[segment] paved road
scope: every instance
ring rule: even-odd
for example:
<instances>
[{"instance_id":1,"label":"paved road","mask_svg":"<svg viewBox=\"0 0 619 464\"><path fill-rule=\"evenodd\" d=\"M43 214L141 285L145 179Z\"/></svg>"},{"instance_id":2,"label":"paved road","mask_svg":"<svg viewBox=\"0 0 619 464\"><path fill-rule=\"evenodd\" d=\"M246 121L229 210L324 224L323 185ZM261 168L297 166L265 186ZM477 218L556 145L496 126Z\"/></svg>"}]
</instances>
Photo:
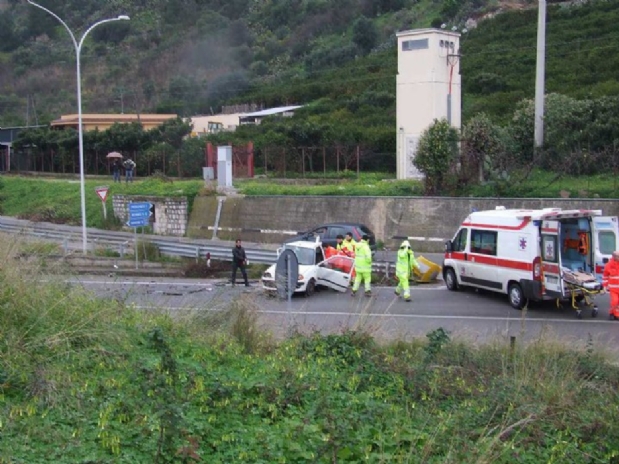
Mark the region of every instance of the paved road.
<instances>
[{"instance_id":1,"label":"paved road","mask_svg":"<svg viewBox=\"0 0 619 464\"><path fill-rule=\"evenodd\" d=\"M492 294L481 294L474 291L448 292L442 284L415 286L412 290L413 303L407 303L395 297L392 287L375 288L372 298L356 297L331 291L322 291L310 298L294 297L290 303L265 295L257 284L250 288L239 286L233 288L222 281L198 281L185 279L145 278L123 278L118 280L97 276L82 276L78 278L67 278L67 282L82 285L102 297L116 298L142 309L162 309L184 314L194 311L209 311L227 308L233 302L239 302L254 308L260 315L260 322L282 335L290 325L303 332L336 332L347 328L368 330L379 338L399 338L422 337L430 331L442 327L457 337L478 342L497 340L508 340L511 335L520 340L534 340L540 337L548 339L556 338L577 345L585 345L590 339L595 345L619 350L619 323L608 320L605 310L608 304L608 295L599 296L597 302L601 308L599 317L594 319L589 311L584 311L582 320L577 320L571 308L558 309L552 304L536 305L528 311L516 311L509 306L505 296Z\"/></svg>"}]
</instances>

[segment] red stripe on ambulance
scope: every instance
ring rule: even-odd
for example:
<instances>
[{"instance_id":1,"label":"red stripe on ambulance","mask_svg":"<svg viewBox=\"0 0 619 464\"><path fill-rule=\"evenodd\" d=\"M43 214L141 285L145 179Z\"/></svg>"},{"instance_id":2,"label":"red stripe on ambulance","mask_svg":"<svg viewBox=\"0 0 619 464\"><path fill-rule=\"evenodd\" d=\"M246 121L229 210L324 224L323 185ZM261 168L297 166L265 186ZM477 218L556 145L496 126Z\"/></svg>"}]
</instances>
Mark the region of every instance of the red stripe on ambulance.
<instances>
[{"instance_id":1,"label":"red stripe on ambulance","mask_svg":"<svg viewBox=\"0 0 619 464\"><path fill-rule=\"evenodd\" d=\"M531 218L527 217L520 224L515 226L511 226L490 224L486 224L467 222L463 222L460 226L467 227L477 227L485 229L506 230L522 230L531 222Z\"/></svg>"}]
</instances>

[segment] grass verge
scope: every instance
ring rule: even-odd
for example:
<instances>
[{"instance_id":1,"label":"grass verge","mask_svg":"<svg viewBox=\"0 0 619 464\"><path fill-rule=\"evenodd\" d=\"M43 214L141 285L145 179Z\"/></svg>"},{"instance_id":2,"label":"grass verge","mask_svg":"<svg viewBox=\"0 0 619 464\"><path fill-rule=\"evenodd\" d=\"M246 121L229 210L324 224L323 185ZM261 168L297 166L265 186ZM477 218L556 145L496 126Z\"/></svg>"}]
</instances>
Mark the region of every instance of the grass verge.
<instances>
[{"instance_id":1,"label":"grass verge","mask_svg":"<svg viewBox=\"0 0 619 464\"><path fill-rule=\"evenodd\" d=\"M35 220L80 225L81 221L79 182L75 180L5 176L3 180L2 202L3 214ZM583 177L558 176L542 172L535 172L525 180L498 185L490 184L471 188L467 195L479 197L491 197L556 198L568 196L572 198L616 198L619 194L619 181L612 175ZM279 182L275 179L236 180L235 184L241 193L247 195L279 195L378 196L418 196L423 194L423 184L418 181L398 181L390 179L384 180L381 174L365 173L358 179L343 178L336 184L311 185ZM154 177L131 184L114 184L105 180L86 180L87 226L108 229L119 229L123 225L112 218L111 200L107 202L108 220L103 219L101 203L93 188L102 184L110 186L110 197L116 194L166 196L187 196L190 210L196 195L214 195L215 191L206 189L202 180L165 181Z\"/></svg>"},{"instance_id":2,"label":"grass verge","mask_svg":"<svg viewBox=\"0 0 619 464\"><path fill-rule=\"evenodd\" d=\"M80 182L76 180L3 176L2 202L3 214L11 216L43 221L81 225L80 198ZM172 197L177 196L187 196L191 207L194 198L203 187L204 183L200 180L193 180L168 182L151 178L130 184L120 183L115 184L109 180L88 179L85 184L87 221L89 227L104 228L118 228L118 224L110 219L113 214L111 197L118 194L125 195L147 195ZM107 205L108 221L104 221L101 202L95 191L96 186L109 185Z\"/></svg>"},{"instance_id":3,"label":"grass verge","mask_svg":"<svg viewBox=\"0 0 619 464\"><path fill-rule=\"evenodd\" d=\"M368 333L348 331L332 335L296 335L277 343L259 327L258 316L249 299L239 299L223 312L199 311L184 318L137 310L113 300L101 300L42 275L38 267L15 259L20 250L5 244L0 246L1 258L16 265L0 267L0 431L0 463L57 463L250 462L505 463L572 462L585 463L612 462L619 454L619 369L591 346L579 350L546 340L511 349L503 342L475 347L452 340L442 328L428 334L427 339L379 344Z\"/></svg>"}]
</instances>

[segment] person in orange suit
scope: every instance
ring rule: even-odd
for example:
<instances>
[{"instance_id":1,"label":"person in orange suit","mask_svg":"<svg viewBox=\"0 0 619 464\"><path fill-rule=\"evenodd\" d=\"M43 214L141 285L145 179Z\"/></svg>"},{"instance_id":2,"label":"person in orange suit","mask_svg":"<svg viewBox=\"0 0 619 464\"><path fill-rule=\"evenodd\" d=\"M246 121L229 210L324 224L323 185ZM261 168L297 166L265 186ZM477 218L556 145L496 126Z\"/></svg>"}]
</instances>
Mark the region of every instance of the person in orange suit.
<instances>
[{"instance_id":1,"label":"person in orange suit","mask_svg":"<svg viewBox=\"0 0 619 464\"><path fill-rule=\"evenodd\" d=\"M337 249L331 246L328 246L324 248L324 251L325 259L328 259L338 254Z\"/></svg>"},{"instance_id":2,"label":"person in orange suit","mask_svg":"<svg viewBox=\"0 0 619 464\"><path fill-rule=\"evenodd\" d=\"M610 293L610 306L609 315L611 319L619 318L619 251L614 251L612 255L612 259L607 263L604 269L602 284L604 289Z\"/></svg>"}]
</instances>

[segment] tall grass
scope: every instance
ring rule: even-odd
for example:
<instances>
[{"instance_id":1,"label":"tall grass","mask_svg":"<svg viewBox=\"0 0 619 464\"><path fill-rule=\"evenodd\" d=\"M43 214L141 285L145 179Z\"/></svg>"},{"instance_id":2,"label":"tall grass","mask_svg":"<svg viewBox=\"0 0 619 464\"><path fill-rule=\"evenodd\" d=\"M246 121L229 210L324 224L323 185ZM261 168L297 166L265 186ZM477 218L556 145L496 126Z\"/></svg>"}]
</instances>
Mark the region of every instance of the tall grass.
<instances>
[{"instance_id":1,"label":"tall grass","mask_svg":"<svg viewBox=\"0 0 619 464\"><path fill-rule=\"evenodd\" d=\"M0 463L163 462L288 462L467 463L612 462L619 454L619 368L590 342L583 347L567 346L551 339L548 333L534 342L512 346L501 341L476 346L453 339L441 328L427 334L426 339L379 342L374 335L382 329L366 320L370 307L362 307L350 327L327 334L301 330L277 342L263 327L264 316L258 312L251 293L222 308L207 306L178 316L151 311L138 311L113 299L101 300L52 276L56 270L39 266L36 260L20 261L20 246L3 239L0 243L0 453Z\"/></svg>"}]
</instances>

